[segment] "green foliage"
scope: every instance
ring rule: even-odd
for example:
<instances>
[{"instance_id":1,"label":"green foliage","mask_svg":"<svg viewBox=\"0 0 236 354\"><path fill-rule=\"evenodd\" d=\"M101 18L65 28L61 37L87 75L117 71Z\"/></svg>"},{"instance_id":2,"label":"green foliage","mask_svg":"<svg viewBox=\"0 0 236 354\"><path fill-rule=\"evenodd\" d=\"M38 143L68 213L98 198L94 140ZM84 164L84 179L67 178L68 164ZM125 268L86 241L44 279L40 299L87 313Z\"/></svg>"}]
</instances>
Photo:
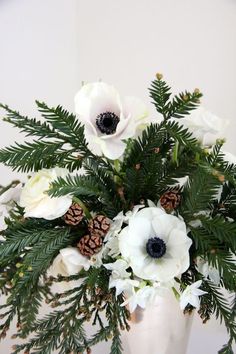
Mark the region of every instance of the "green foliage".
<instances>
[{"instance_id":1,"label":"green foliage","mask_svg":"<svg viewBox=\"0 0 236 354\"><path fill-rule=\"evenodd\" d=\"M158 112L162 114L165 121L166 120L172 118L181 118L190 113L194 109L196 108L200 101L199 101L202 95L197 89L192 93L186 91L174 96L172 100L170 100L171 95L170 88L162 78L163 75L157 74L157 79L152 82L150 90L150 94L153 100L153 102Z\"/></svg>"},{"instance_id":2,"label":"green foliage","mask_svg":"<svg viewBox=\"0 0 236 354\"><path fill-rule=\"evenodd\" d=\"M203 284L203 289L209 294L205 295L211 300L212 311L215 315L217 319L219 319L222 324L223 321L225 325L230 337L228 344L228 345L224 348L228 350L232 349L232 344L236 339L236 325L235 318L236 317L232 318L232 304L228 301L226 299L225 294L222 293L222 289L213 284L212 282L208 281L204 281Z\"/></svg>"},{"instance_id":3,"label":"green foliage","mask_svg":"<svg viewBox=\"0 0 236 354\"><path fill-rule=\"evenodd\" d=\"M28 338L26 342L15 347L12 354L22 353L49 354L56 350L61 354L84 352L102 340L112 339L110 354L122 354L121 330L129 330L129 311L121 305L124 301L123 293L116 297L114 289L109 289L109 280L110 272L103 267L90 267L89 271L84 270L70 277L48 277L48 269L62 248L76 245L82 236L88 233L88 225L89 211L105 215L112 219L121 211L126 212L132 209L135 204L147 205L148 199L157 203L164 192L179 184L179 177L187 180L179 190L181 197L181 204L172 213L183 218L193 242L190 252L190 266L179 280L181 289L202 278L195 263L199 256L218 269L221 278L219 287L213 284L209 277L203 279L202 288L208 293L201 297L199 314L205 323L214 313L219 320L224 322L229 334L229 341L219 353L224 354L231 354L236 335L235 312L235 297L231 304L221 292L223 288L235 293L236 283L236 267L233 257L236 247L236 166L225 161L221 149L224 141L217 141L211 150L205 151L188 130L183 127L178 119L183 117L196 108L202 95L197 89L192 93L186 91L172 97L169 86L159 73L151 85L150 94L157 111L164 117L161 123L150 124L137 139L131 138L126 141L126 149L123 160L112 161L102 156L97 156L89 150L85 137L83 124L75 116L60 106L50 108L46 103L35 101L43 120L23 116L5 105L0 106L6 113L4 120L35 139L0 150L0 161L15 170L27 172L58 166L68 168L72 173L83 167L83 174L79 172L53 181L48 192L49 196L58 197L69 194L88 210L83 221L77 226L68 227L62 217L51 221L24 217L24 209L16 205L6 220L7 229L0 232L3 238L0 242L0 291L7 296L7 303L0 307L0 337L4 338L15 317L19 326L15 337L21 339ZM52 284L76 280L76 286L61 294L52 293ZM84 324L89 321L98 328L91 338L87 338ZM43 318L39 315L41 306L45 301L48 305L48 312ZM0 195L13 185L0 188Z\"/></svg>"},{"instance_id":4,"label":"green foliage","mask_svg":"<svg viewBox=\"0 0 236 354\"><path fill-rule=\"evenodd\" d=\"M95 183L94 185L94 180L89 176L83 176L79 175L73 176L69 175L64 179L60 176L56 181L52 183L52 186L49 191L49 195L56 197L62 196L64 195L71 194L77 196L98 196L100 195L100 191L97 185Z\"/></svg>"},{"instance_id":5,"label":"green foliage","mask_svg":"<svg viewBox=\"0 0 236 354\"><path fill-rule=\"evenodd\" d=\"M215 197L218 191L221 184L218 178L204 169L199 166L198 167L193 174L189 176L188 184L186 186L184 190L183 197L183 201L180 214L181 213L187 220L191 221L197 213L198 213L209 208L209 204Z\"/></svg>"}]
</instances>

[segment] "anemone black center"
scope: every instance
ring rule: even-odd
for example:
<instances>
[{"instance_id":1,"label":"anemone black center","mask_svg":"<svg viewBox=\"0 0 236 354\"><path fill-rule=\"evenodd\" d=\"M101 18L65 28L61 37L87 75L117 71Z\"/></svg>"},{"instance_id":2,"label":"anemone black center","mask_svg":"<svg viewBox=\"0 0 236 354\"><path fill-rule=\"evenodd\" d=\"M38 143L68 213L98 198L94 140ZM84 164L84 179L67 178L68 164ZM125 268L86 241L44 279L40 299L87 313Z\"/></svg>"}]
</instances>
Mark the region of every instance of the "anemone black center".
<instances>
[{"instance_id":1,"label":"anemone black center","mask_svg":"<svg viewBox=\"0 0 236 354\"><path fill-rule=\"evenodd\" d=\"M166 246L165 242L161 239L157 237L155 237L150 239L149 239L146 244L146 250L150 257L151 256L153 258L157 258L157 259L162 257L166 252Z\"/></svg>"},{"instance_id":2,"label":"anemone black center","mask_svg":"<svg viewBox=\"0 0 236 354\"><path fill-rule=\"evenodd\" d=\"M115 133L116 129L120 119L119 118L115 113L107 111L98 115L96 119L96 124L99 130L103 133L109 135Z\"/></svg>"}]
</instances>

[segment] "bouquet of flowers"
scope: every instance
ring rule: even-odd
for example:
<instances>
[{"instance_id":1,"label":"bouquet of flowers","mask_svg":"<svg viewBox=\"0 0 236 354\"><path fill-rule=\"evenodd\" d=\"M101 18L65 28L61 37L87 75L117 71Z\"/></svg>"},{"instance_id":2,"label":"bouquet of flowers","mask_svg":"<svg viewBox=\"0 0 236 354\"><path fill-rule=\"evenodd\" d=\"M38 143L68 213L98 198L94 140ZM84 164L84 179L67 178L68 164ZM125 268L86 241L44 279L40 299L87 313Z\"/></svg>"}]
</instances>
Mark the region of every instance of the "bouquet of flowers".
<instances>
[{"instance_id":1,"label":"bouquet of flowers","mask_svg":"<svg viewBox=\"0 0 236 354\"><path fill-rule=\"evenodd\" d=\"M232 354L236 333L235 310L236 266L235 261L236 239L236 157L221 150L224 142L221 136L223 121L199 106L202 94L198 89L172 96L170 88L158 73L149 90L152 101L157 111L157 118L148 116L145 105L134 97L121 97L113 86L100 82L84 84L75 97L75 115L69 113L60 106L52 109L44 103L35 101L44 121L27 117L1 103L0 107L7 113L3 119L33 139L0 150L0 161L14 170L30 173L28 180L23 183L15 181L5 188L1 187L0 287L7 300L0 308L0 337L4 339L12 322L16 318L17 328L14 338L25 339L24 344L14 345L13 353L29 353L46 354L58 349L61 354L91 352L91 347L101 341L111 339L111 354L122 354L121 331L130 329L130 314L138 307L151 306L157 296L165 296L166 291L174 292L176 299L184 313L196 309L205 324L213 314L224 323L229 334L229 340L219 353ZM88 320L97 328L91 339L87 336L83 326ZM48 312L45 316L40 314L40 309L46 303ZM229 294L226 298L221 289L226 289Z\"/></svg>"}]
</instances>

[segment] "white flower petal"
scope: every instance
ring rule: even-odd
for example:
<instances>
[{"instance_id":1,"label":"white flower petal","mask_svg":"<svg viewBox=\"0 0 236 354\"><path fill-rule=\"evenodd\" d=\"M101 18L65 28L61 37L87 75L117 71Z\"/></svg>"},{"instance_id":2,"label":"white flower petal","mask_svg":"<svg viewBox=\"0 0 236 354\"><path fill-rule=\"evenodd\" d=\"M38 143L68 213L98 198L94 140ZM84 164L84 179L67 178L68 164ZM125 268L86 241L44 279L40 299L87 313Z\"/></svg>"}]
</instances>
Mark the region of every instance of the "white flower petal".
<instances>
[{"instance_id":1,"label":"white flower petal","mask_svg":"<svg viewBox=\"0 0 236 354\"><path fill-rule=\"evenodd\" d=\"M94 83L90 83L83 85L75 97L75 110L81 120L82 120L86 125L87 121L95 122L98 115L105 112L113 112L120 117L121 106L120 99L119 95L117 91L114 87L103 82L96 82Z\"/></svg>"},{"instance_id":2,"label":"white flower petal","mask_svg":"<svg viewBox=\"0 0 236 354\"><path fill-rule=\"evenodd\" d=\"M25 208L25 217L43 218L48 220L52 220L56 218L61 217L69 208L72 202L72 196L69 195L57 198L50 197L47 193L51 183L59 177L66 177L68 171L64 169L58 167L51 169L44 169L35 173L26 183L22 190L20 197L19 205Z\"/></svg>"},{"instance_id":3,"label":"white flower petal","mask_svg":"<svg viewBox=\"0 0 236 354\"><path fill-rule=\"evenodd\" d=\"M148 207L136 212L136 214L129 219L129 225L122 230L119 236L119 245L122 257L128 262L136 276L146 280L167 282L172 280L188 269L190 263L189 256L189 249L192 243L191 239L187 235L186 227L183 221L176 217L165 213L165 211L157 207ZM147 250L147 244L148 240L155 237L162 239L166 245L166 252L159 258L152 257Z\"/></svg>"},{"instance_id":4,"label":"white flower petal","mask_svg":"<svg viewBox=\"0 0 236 354\"><path fill-rule=\"evenodd\" d=\"M135 136L137 126L143 122L146 117L144 106L140 101L134 98L130 99L123 99L124 107L119 95L115 88L102 82L98 82L84 85L75 97L75 109L80 119L85 125L85 135L89 145L89 148L95 153L99 155L103 154L110 159L114 160L120 158L124 152L126 146L124 140ZM119 121L114 132L110 131L113 134L105 133L98 127L96 122L98 115L109 112L114 113L119 119Z\"/></svg>"},{"instance_id":5,"label":"white flower petal","mask_svg":"<svg viewBox=\"0 0 236 354\"><path fill-rule=\"evenodd\" d=\"M126 116L130 115L137 125L137 123L138 125L140 120L143 121L143 118L147 117L148 113L147 109L143 102L137 98L135 97L127 96L129 97L124 98L122 102L124 116Z\"/></svg>"}]
</instances>

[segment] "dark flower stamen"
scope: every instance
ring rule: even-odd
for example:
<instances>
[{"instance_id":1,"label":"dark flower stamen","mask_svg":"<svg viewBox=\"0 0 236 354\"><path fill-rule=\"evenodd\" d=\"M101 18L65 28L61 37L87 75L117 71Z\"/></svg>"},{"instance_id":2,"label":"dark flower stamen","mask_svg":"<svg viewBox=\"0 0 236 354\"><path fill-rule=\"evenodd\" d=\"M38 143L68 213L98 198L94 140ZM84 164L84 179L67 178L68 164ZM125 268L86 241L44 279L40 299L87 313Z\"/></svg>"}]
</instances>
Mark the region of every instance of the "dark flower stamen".
<instances>
[{"instance_id":1,"label":"dark flower stamen","mask_svg":"<svg viewBox=\"0 0 236 354\"><path fill-rule=\"evenodd\" d=\"M115 113L107 111L98 115L96 119L96 124L99 130L103 133L109 135L115 133L117 126L120 120L118 116Z\"/></svg>"},{"instance_id":2,"label":"dark flower stamen","mask_svg":"<svg viewBox=\"0 0 236 354\"><path fill-rule=\"evenodd\" d=\"M157 259L162 257L166 252L166 246L165 242L161 239L157 237L156 237L149 239L147 243L146 244L146 250L149 256L150 256L153 258L157 258Z\"/></svg>"}]
</instances>

